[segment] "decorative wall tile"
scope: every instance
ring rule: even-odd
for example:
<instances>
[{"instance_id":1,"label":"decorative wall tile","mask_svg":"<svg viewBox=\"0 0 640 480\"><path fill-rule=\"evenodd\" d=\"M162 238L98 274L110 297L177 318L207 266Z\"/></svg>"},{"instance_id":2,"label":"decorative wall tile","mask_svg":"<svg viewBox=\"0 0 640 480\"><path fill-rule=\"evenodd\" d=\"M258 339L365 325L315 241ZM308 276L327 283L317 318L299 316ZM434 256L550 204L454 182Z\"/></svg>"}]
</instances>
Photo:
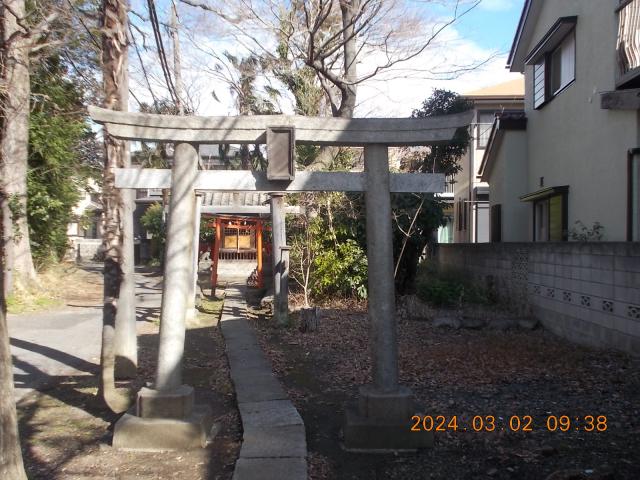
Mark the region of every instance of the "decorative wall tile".
<instances>
[{"instance_id":1,"label":"decorative wall tile","mask_svg":"<svg viewBox=\"0 0 640 480\"><path fill-rule=\"evenodd\" d=\"M581 295L581 299L580 302L582 306L589 307L591 306L591 297L586 295Z\"/></svg>"},{"instance_id":2,"label":"decorative wall tile","mask_svg":"<svg viewBox=\"0 0 640 480\"><path fill-rule=\"evenodd\" d=\"M563 300L567 302L572 302L572 293L567 291L564 291L563 294Z\"/></svg>"},{"instance_id":3,"label":"decorative wall tile","mask_svg":"<svg viewBox=\"0 0 640 480\"><path fill-rule=\"evenodd\" d=\"M614 305L613 301L606 300L602 300L602 310L605 312L609 312L613 313L614 311Z\"/></svg>"}]
</instances>

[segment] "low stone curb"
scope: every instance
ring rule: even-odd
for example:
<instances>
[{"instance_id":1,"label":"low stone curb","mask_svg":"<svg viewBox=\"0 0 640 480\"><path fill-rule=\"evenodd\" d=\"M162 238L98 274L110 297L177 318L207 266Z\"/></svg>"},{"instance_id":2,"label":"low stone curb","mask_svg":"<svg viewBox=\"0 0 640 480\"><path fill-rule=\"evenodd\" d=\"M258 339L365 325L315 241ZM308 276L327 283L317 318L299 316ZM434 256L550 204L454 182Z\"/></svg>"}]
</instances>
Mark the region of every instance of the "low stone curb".
<instances>
[{"instance_id":1,"label":"low stone curb","mask_svg":"<svg viewBox=\"0 0 640 480\"><path fill-rule=\"evenodd\" d=\"M245 318L246 306L243 287L233 285L227 287L221 319L221 328L225 341L227 355L243 427L243 441L239 457L234 470L233 480L280 480L284 478L288 480L307 480L307 449L304 423L301 417L289 399L287 394L273 374L271 366L265 357L257 341L255 334Z\"/></svg>"}]
</instances>

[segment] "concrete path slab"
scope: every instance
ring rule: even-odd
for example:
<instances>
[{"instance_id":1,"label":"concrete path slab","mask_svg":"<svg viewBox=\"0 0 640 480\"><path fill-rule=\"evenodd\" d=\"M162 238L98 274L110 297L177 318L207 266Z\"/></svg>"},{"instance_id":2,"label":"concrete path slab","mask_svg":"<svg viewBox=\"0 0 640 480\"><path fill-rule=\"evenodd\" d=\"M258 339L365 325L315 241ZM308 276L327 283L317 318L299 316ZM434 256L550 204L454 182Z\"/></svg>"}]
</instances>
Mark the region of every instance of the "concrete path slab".
<instances>
[{"instance_id":1,"label":"concrete path slab","mask_svg":"<svg viewBox=\"0 0 640 480\"><path fill-rule=\"evenodd\" d=\"M305 458L265 458L259 459L241 458L237 461L232 480L253 480L257 479L264 480L277 480L297 478L307 478L307 464Z\"/></svg>"},{"instance_id":2,"label":"concrete path slab","mask_svg":"<svg viewBox=\"0 0 640 480\"><path fill-rule=\"evenodd\" d=\"M277 380L264 374L264 376L256 376L248 377L240 373L232 376L236 392L236 396L238 403L267 401L284 399L288 399L288 396Z\"/></svg>"},{"instance_id":3,"label":"concrete path slab","mask_svg":"<svg viewBox=\"0 0 640 480\"><path fill-rule=\"evenodd\" d=\"M226 288L225 300L221 318L221 329L225 340L227 354L243 426L243 442L240 453L240 457L236 463L233 480L267 480L272 479L303 480L307 478L307 450L305 428L302 419L273 373L271 366L261 350L254 332L246 319L246 305L243 286L231 285Z\"/></svg>"},{"instance_id":4,"label":"concrete path slab","mask_svg":"<svg viewBox=\"0 0 640 480\"><path fill-rule=\"evenodd\" d=\"M240 403L239 408L242 417L247 423L256 427L271 427L297 425L303 425L303 421L298 412L293 406L289 400L281 400L254 402Z\"/></svg>"},{"instance_id":5,"label":"concrete path slab","mask_svg":"<svg viewBox=\"0 0 640 480\"><path fill-rule=\"evenodd\" d=\"M248 425L243 434L243 441L240 453L240 458L271 458L294 457L305 458L307 453L304 425L295 425L275 427L267 427L261 428Z\"/></svg>"}]
</instances>

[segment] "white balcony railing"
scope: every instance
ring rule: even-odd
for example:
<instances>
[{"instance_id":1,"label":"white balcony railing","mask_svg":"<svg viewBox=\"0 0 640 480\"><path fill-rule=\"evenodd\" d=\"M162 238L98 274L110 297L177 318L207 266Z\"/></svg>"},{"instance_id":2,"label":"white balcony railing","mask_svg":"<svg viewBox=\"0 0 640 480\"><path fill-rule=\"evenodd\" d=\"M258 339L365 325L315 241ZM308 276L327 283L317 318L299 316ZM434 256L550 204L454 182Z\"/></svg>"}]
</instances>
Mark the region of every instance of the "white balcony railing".
<instances>
[{"instance_id":1,"label":"white balcony railing","mask_svg":"<svg viewBox=\"0 0 640 480\"><path fill-rule=\"evenodd\" d=\"M617 10L618 16L618 33L616 49L618 69L616 83L618 87L624 86L632 80L640 77L640 0L621 0Z\"/></svg>"}]
</instances>

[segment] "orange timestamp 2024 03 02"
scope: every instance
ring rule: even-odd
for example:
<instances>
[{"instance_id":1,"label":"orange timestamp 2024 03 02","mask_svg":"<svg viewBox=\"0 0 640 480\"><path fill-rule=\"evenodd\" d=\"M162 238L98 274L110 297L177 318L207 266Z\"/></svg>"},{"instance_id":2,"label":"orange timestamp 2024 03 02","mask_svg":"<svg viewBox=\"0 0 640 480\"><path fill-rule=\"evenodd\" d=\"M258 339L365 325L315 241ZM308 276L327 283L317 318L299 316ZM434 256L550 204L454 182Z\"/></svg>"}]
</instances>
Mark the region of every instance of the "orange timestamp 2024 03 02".
<instances>
[{"instance_id":1,"label":"orange timestamp 2024 03 02","mask_svg":"<svg viewBox=\"0 0 640 480\"><path fill-rule=\"evenodd\" d=\"M469 423L456 415L449 416L441 415L414 415L411 419L410 431L453 432L467 431L474 432L488 432L499 431L522 432L531 432L535 429L541 429L551 432L566 432L571 431L594 432L603 432L607 430L607 417L603 415L590 415L576 416L562 415L558 416L552 415L537 419L529 415L514 415L507 417L497 417L493 415L474 415Z\"/></svg>"}]
</instances>

